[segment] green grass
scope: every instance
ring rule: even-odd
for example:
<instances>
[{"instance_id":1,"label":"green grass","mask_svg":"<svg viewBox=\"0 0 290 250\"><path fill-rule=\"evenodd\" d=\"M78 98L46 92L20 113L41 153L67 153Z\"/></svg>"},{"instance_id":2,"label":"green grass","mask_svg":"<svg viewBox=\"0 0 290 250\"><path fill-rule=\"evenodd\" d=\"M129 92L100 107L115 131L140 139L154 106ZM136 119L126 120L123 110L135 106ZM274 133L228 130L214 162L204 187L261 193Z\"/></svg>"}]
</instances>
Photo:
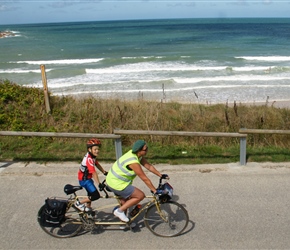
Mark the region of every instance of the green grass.
<instances>
[{"instance_id":1,"label":"green grass","mask_svg":"<svg viewBox=\"0 0 290 250\"><path fill-rule=\"evenodd\" d=\"M50 96L51 113L46 113L43 93L40 89L22 87L7 80L0 80L0 131L57 132L86 133L112 134L114 129L144 130L185 131L210 132L238 132L240 128L290 130L290 110L285 108L276 108L267 104L259 106L246 106L238 103L231 107L226 104L212 105L184 104L173 102L150 102L142 99L135 101L127 101L116 99L102 99L89 96L85 98L78 98ZM162 136L128 136L122 136L123 153L129 149L136 139L144 139L148 142L150 149L147 157L154 163L181 164L226 163L239 161L239 139L233 138ZM80 161L86 151L86 139L45 137L0 136L0 160L39 161ZM257 135L249 135L247 139L247 160L256 162L267 161L277 162L289 160L290 135L267 135L259 134ZM99 160L107 162L115 161L115 151L113 139L104 139Z\"/></svg>"},{"instance_id":2,"label":"green grass","mask_svg":"<svg viewBox=\"0 0 290 250\"><path fill-rule=\"evenodd\" d=\"M48 162L51 161L71 161L80 162L86 151L84 139L69 139L32 137L19 137L3 136L0 143L1 151L0 150L1 160L28 161ZM204 146L192 146L190 145L181 147L175 144L167 145L163 145L156 143L148 142L149 149L147 158L154 164L161 163L174 165L181 164L211 164L224 163L239 162L239 145L223 148L219 146L212 145ZM247 147L247 162L285 162L290 161L290 157L289 150L285 148L273 147ZM99 160L103 162L111 162L115 161L115 150L113 140L103 140L103 144L100 153ZM123 153L130 149L130 146L123 146Z\"/></svg>"}]
</instances>

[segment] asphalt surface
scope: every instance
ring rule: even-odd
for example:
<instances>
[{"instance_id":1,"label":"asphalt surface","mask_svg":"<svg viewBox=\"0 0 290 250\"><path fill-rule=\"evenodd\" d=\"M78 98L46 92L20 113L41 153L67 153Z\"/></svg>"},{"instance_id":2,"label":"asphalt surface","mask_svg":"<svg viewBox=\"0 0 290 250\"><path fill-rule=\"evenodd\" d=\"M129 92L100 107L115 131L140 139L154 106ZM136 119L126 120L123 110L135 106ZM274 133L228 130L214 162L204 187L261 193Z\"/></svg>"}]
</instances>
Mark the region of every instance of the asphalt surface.
<instances>
[{"instance_id":1,"label":"asphalt surface","mask_svg":"<svg viewBox=\"0 0 290 250\"><path fill-rule=\"evenodd\" d=\"M46 234L42 231L37 222L37 212L47 196L66 196L63 192L64 185L68 183L78 186L77 173L79 164L70 162L45 164L14 162L0 162L0 182L1 186L0 197L1 201L0 224L0 249L290 249L290 163L249 163L245 166L241 166L237 163L208 165L155 165L162 172L170 175L170 183L174 188L174 199L185 206L189 214L190 222L187 229L182 235L172 238L163 238L155 236L145 227L141 217L138 222L137 226L133 231L116 229L99 230L95 233L88 233L67 239L57 239ZM135 185L141 188L149 195L149 189L136 177ZM154 184L158 181L158 177L148 174ZM103 164L104 168L108 170L111 164ZM102 203L103 199L95 202ZM102 174L99 179L103 179Z\"/></svg>"}]
</instances>

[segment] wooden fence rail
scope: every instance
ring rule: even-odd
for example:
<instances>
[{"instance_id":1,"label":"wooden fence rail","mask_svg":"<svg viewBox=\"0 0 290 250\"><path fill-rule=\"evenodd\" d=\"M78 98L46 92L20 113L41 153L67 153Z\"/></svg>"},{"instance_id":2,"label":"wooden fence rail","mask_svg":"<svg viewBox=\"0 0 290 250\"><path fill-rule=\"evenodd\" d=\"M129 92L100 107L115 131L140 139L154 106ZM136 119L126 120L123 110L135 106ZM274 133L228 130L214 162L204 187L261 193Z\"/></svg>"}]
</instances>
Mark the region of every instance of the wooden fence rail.
<instances>
[{"instance_id":1,"label":"wooden fence rail","mask_svg":"<svg viewBox=\"0 0 290 250\"><path fill-rule=\"evenodd\" d=\"M290 134L290 130L273 130L253 129L249 129L243 128L239 130L239 133L231 133L209 132L195 132L173 131L161 131L139 130L127 130L115 129L113 134L105 134L83 133L67 133L45 132L29 132L7 131L0 131L0 136L28 136L51 137L55 137L78 138L89 138L96 137L102 139L114 139L115 144L116 158L117 160L122 154L122 148L121 135L144 135L167 136L183 136L206 137L223 137L240 138L240 165L246 165L246 140L248 134Z\"/></svg>"},{"instance_id":2,"label":"wooden fence rail","mask_svg":"<svg viewBox=\"0 0 290 250\"><path fill-rule=\"evenodd\" d=\"M243 129L239 129L239 133L242 134L290 134L290 130L273 130L257 129L251 129L241 128Z\"/></svg>"},{"instance_id":3,"label":"wooden fence rail","mask_svg":"<svg viewBox=\"0 0 290 250\"><path fill-rule=\"evenodd\" d=\"M8 131L0 131L0 136L22 136L43 137L55 137L76 138L91 138L96 137L100 139L114 139L116 158L117 160L122 154L122 148L121 137L120 135L110 134L104 134L84 133L66 133L46 132L28 132Z\"/></svg>"},{"instance_id":4,"label":"wooden fence rail","mask_svg":"<svg viewBox=\"0 0 290 250\"><path fill-rule=\"evenodd\" d=\"M246 134L232 133L207 132L194 132L174 131L158 131L130 130L125 130L115 129L113 134L120 135L147 135L168 136L185 136L206 137L227 137L240 138L240 165L246 165L246 140L247 136Z\"/></svg>"}]
</instances>

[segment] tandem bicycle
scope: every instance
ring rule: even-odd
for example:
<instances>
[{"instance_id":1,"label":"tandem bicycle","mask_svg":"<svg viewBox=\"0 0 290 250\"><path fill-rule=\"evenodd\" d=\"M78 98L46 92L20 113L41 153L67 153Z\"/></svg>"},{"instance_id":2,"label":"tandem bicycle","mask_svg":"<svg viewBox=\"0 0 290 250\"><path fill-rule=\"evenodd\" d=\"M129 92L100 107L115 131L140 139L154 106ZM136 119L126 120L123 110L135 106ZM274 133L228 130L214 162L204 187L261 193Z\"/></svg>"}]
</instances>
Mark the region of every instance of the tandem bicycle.
<instances>
[{"instance_id":1,"label":"tandem bicycle","mask_svg":"<svg viewBox=\"0 0 290 250\"><path fill-rule=\"evenodd\" d=\"M70 196L69 198L53 197L49 197L46 201L52 202L56 206L62 205L58 211L61 211L60 216L54 216L58 217L55 222L50 215L50 220L44 219L47 214L46 204L39 209L38 216L38 222L43 231L54 237L61 238L66 238L75 236L83 232L93 231L97 226L123 226L130 227L139 215L144 211L144 224L154 235L164 237L172 237L180 235L186 228L189 221L189 217L186 209L179 203L171 200L173 193L173 188L168 182L162 183L162 178L160 178L158 188L164 189L164 194L160 196L154 195L149 195L144 197L149 201L142 205L139 211L134 216L130 218L129 222L124 222L120 220L112 214L113 209L121 205L120 197L108 194L109 190L103 189L104 194L98 201L98 205L105 199L107 204L95 208L90 212L83 212L77 209L74 205L75 202L85 196L78 196L77 191L81 190L82 186L74 186L69 184L65 185L64 190L65 194Z\"/></svg>"}]
</instances>

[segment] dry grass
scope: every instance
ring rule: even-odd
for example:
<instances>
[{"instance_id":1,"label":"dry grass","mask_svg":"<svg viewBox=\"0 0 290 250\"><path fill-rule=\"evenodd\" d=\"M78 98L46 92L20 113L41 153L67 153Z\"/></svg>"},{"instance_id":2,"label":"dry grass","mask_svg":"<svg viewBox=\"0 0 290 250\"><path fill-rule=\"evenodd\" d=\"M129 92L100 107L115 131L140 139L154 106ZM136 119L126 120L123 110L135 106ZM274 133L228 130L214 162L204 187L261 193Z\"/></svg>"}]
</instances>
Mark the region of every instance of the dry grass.
<instances>
[{"instance_id":1,"label":"dry grass","mask_svg":"<svg viewBox=\"0 0 290 250\"><path fill-rule=\"evenodd\" d=\"M184 131L219 132L238 132L240 128L290 130L290 110L285 108L277 108L265 105L253 106L246 106L241 104L230 107L226 104L212 105L184 104L172 102L168 103L160 102L152 102L143 100L127 101L117 99L111 100L96 99L92 97L88 97L83 99L75 99L71 97L51 97L52 114L44 116L45 123L59 132L77 132L112 133L114 129L145 130ZM152 141L156 141L163 143L174 142L180 144L186 143L203 144L213 144L223 146L238 143L238 139L233 139L229 142L229 138L206 138L158 137L148 137ZM248 143L253 146L262 146L266 145L281 146L289 146L290 142L288 136L278 135L254 135L249 136Z\"/></svg>"},{"instance_id":2,"label":"dry grass","mask_svg":"<svg viewBox=\"0 0 290 250\"><path fill-rule=\"evenodd\" d=\"M117 99L101 99L88 96L84 98L75 98L67 96L60 97L54 96L50 97L51 114L46 114L43 93L37 89L28 89L9 83L0 81L0 130L17 131L59 132L90 133L111 134L115 128L130 130L152 130L175 131L220 132L238 132L240 128L290 130L290 109L284 108L277 108L267 104L252 106L240 104L228 105L227 103L215 105L185 104L163 100L159 102L145 101L142 97L138 100L129 101ZM238 147L240 141L236 138L192 137L164 136L141 136L149 143L156 146L156 151L165 146L174 145L181 152L189 146L194 147L194 151L198 155L201 148L206 146L212 154L216 153L221 157L227 158L226 152L222 154L216 151L220 148ZM78 154L83 154L83 148L74 146L78 144L83 144L83 140L75 139L70 145L71 139L38 138L36 142L23 145L23 154L34 152L45 145L47 152L51 151L60 152L64 150L63 145L67 146L66 151L73 151ZM289 135L248 135L247 146L256 148L271 147L289 148L290 144ZM18 150L19 144L15 145L2 140L2 153L6 150ZM140 136L123 136L122 141L123 146L132 145L133 141L140 138ZM107 157L114 157L113 153ZM171 153L165 156L170 157Z\"/></svg>"}]
</instances>

